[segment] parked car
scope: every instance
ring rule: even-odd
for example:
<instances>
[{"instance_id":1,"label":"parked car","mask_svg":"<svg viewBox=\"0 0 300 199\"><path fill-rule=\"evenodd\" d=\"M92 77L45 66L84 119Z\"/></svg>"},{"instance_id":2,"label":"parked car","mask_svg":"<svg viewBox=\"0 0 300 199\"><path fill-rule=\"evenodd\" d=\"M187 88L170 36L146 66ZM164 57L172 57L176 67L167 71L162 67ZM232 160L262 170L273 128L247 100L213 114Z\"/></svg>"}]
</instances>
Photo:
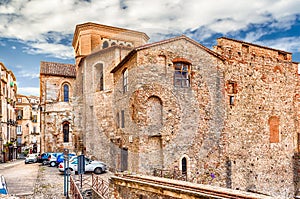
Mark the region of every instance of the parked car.
<instances>
[{"instance_id":1,"label":"parked car","mask_svg":"<svg viewBox=\"0 0 300 199\"><path fill-rule=\"evenodd\" d=\"M0 182L1 180L0 185L0 196L2 194L7 195L8 193L8 191L6 181L3 175L0 176Z\"/></svg>"},{"instance_id":2,"label":"parked car","mask_svg":"<svg viewBox=\"0 0 300 199\"><path fill-rule=\"evenodd\" d=\"M25 159L25 164L32 163L36 163L37 162L38 154L28 154Z\"/></svg>"},{"instance_id":3,"label":"parked car","mask_svg":"<svg viewBox=\"0 0 300 199\"><path fill-rule=\"evenodd\" d=\"M40 163L44 163L43 164L47 161L50 154L49 152L44 152L46 153L42 153L38 158L38 162Z\"/></svg>"},{"instance_id":4,"label":"parked car","mask_svg":"<svg viewBox=\"0 0 300 199\"><path fill-rule=\"evenodd\" d=\"M58 165L64 161L64 154L61 154L57 156L56 165ZM77 155L73 153L69 153L68 155L69 159L69 162L71 158Z\"/></svg>"},{"instance_id":5,"label":"parked car","mask_svg":"<svg viewBox=\"0 0 300 199\"><path fill-rule=\"evenodd\" d=\"M56 163L58 155L59 155L63 154L60 152L58 153L50 153L49 157L48 155L48 159L45 163L44 161L44 165L47 164L48 164L52 167L55 167L57 164Z\"/></svg>"},{"instance_id":6,"label":"parked car","mask_svg":"<svg viewBox=\"0 0 300 199\"><path fill-rule=\"evenodd\" d=\"M96 174L100 174L106 171L107 169L107 168L106 164L100 161L91 160L91 159L85 157L85 172L93 172ZM60 172L64 172L66 170L77 172L78 172L78 160L77 156L73 156L69 163L69 167L65 168L64 169L64 164L63 162L59 164L58 168Z\"/></svg>"}]
</instances>

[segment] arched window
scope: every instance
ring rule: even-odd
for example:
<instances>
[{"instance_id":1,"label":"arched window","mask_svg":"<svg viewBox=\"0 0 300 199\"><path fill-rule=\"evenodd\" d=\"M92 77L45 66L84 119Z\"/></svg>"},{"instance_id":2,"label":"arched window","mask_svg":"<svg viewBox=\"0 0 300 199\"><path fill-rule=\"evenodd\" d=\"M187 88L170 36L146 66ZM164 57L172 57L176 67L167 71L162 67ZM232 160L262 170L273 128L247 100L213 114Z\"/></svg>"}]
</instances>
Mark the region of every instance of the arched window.
<instances>
[{"instance_id":1,"label":"arched window","mask_svg":"<svg viewBox=\"0 0 300 199\"><path fill-rule=\"evenodd\" d=\"M111 45L112 46L116 45L116 43L114 42L112 42Z\"/></svg>"},{"instance_id":2,"label":"arched window","mask_svg":"<svg viewBox=\"0 0 300 199\"><path fill-rule=\"evenodd\" d=\"M69 124L68 123L64 123L63 126L63 138L64 142L69 142Z\"/></svg>"},{"instance_id":3,"label":"arched window","mask_svg":"<svg viewBox=\"0 0 300 199\"><path fill-rule=\"evenodd\" d=\"M182 173L182 174L186 174L187 172L187 161L186 157L183 157L181 161L181 165L182 169L181 167Z\"/></svg>"},{"instance_id":4,"label":"arched window","mask_svg":"<svg viewBox=\"0 0 300 199\"><path fill-rule=\"evenodd\" d=\"M174 68L174 86L177 87L190 87L191 69L191 63L187 60L183 58L176 58L173 60Z\"/></svg>"},{"instance_id":5,"label":"arched window","mask_svg":"<svg viewBox=\"0 0 300 199\"><path fill-rule=\"evenodd\" d=\"M63 87L63 94L64 92L63 101L65 102L69 102L69 87L66 83Z\"/></svg>"},{"instance_id":6,"label":"arched window","mask_svg":"<svg viewBox=\"0 0 300 199\"><path fill-rule=\"evenodd\" d=\"M110 44L106 41L104 41L102 47L104 49L108 47L109 45Z\"/></svg>"}]
</instances>

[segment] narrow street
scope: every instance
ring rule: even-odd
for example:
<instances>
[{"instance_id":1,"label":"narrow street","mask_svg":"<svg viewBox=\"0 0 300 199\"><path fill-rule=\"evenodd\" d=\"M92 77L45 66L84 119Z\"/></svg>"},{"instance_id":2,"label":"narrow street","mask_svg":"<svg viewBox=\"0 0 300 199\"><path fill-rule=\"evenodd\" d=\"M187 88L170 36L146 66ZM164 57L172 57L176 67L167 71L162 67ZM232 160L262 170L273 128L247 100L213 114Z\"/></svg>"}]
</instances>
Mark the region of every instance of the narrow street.
<instances>
[{"instance_id":1,"label":"narrow street","mask_svg":"<svg viewBox=\"0 0 300 199\"><path fill-rule=\"evenodd\" d=\"M56 199L67 198L64 195L64 175L60 172L59 172L57 167L53 167L45 166L39 163L27 164L24 163L24 160L17 160L16 162L0 164L0 175L4 175L7 183L9 194L14 196L13 199ZM88 187L91 186L92 173L87 173L83 176L86 180L84 185ZM110 172L106 172L100 176L108 182L108 178L112 175ZM73 176L76 180L80 179L78 175Z\"/></svg>"},{"instance_id":2,"label":"narrow street","mask_svg":"<svg viewBox=\"0 0 300 199\"><path fill-rule=\"evenodd\" d=\"M7 164L2 164L0 167L0 174L4 176L6 180L8 188L9 194L21 199L48 199L63 198L64 190L64 185L63 176L56 167L43 166L43 165L39 163L25 164L23 160L18 160L14 162Z\"/></svg>"},{"instance_id":3,"label":"narrow street","mask_svg":"<svg viewBox=\"0 0 300 199\"><path fill-rule=\"evenodd\" d=\"M0 174L4 176L6 180L9 193L16 196L29 195L34 193L34 189L38 173L39 164L26 164L25 165L24 160L18 160L14 162L13 162L11 166L1 168L0 173Z\"/></svg>"}]
</instances>

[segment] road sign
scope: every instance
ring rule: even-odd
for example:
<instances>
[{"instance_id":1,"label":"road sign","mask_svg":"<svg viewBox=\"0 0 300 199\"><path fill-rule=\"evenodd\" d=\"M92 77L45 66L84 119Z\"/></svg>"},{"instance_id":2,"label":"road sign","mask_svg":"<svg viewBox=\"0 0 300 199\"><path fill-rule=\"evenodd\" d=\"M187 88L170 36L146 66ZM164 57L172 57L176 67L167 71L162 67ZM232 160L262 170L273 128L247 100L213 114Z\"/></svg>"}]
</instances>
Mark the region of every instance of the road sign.
<instances>
[{"instance_id":1,"label":"road sign","mask_svg":"<svg viewBox=\"0 0 300 199\"><path fill-rule=\"evenodd\" d=\"M79 155L78 158L78 174L83 174L85 171L85 159L84 155Z\"/></svg>"}]
</instances>

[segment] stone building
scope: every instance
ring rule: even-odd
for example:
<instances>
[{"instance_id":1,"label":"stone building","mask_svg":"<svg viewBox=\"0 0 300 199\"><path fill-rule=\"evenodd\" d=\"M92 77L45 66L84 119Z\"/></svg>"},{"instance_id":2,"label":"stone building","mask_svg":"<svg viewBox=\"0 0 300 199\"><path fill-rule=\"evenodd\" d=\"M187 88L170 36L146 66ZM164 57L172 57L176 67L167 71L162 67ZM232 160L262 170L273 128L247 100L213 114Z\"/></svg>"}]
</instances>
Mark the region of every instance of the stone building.
<instances>
[{"instance_id":1,"label":"stone building","mask_svg":"<svg viewBox=\"0 0 300 199\"><path fill-rule=\"evenodd\" d=\"M71 152L75 152L77 147L75 143L77 138L76 132L73 130L74 124L74 116L72 110L73 106L72 103L72 99L74 87L75 75L75 66L71 64L65 64L50 62L41 62L40 67L40 107L41 115L41 152L61 152L65 149L69 149Z\"/></svg>"},{"instance_id":2,"label":"stone building","mask_svg":"<svg viewBox=\"0 0 300 199\"><path fill-rule=\"evenodd\" d=\"M215 50L225 58L224 77L223 85L225 89L224 95L225 106L224 147L224 154L226 157L226 165L228 184L231 188L253 191L275 196L282 198L289 198L293 197L298 188L294 181L298 181L297 176L294 169L295 165L294 158L298 158L299 146L298 138L299 120L297 117L299 100L299 88L297 63L293 62L291 53L232 39L224 38L219 38Z\"/></svg>"},{"instance_id":3,"label":"stone building","mask_svg":"<svg viewBox=\"0 0 300 199\"><path fill-rule=\"evenodd\" d=\"M104 160L110 160L114 158L109 151L119 149L110 139L115 139L116 126L115 121L115 114L113 108L113 97L114 83L113 76L110 72L122 59L125 56L135 47L146 43L149 39L147 35L143 33L135 31L119 28L90 23L77 25L74 35L73 42L73 46L75 50L76 66L76 83L74 96L76 96L76 101L74 99L75 123L81 135L79 139L79 146L83 145L82 152Z\"/></svg>"},{"instance_id":4,"label":"stone building","mask_svg":"<svg viewBox=\"0 0 300 199\"><path fill-rule=\"evenodd\" d=\"M15 159L17 158L16 131L16 116L15 112L16 104L16 98L17 90L16 79L12 71L6 68L4 64L0 62L1 81L0 82L0 119L1 123L0 124L0 150L1 162L4 162Z\"/></svg>"},{"instance_id":5,"label":"stone building","mask_svg":"<svg viewBox=\"0 0 300 199\"><path fill-rule=\"evenodd\" d=\"M18 153L22 153L26 152L31 153L39 153L40 151L40 118L39 97L33 96L27 96L19 94L17 95L16 110L16 115L17 125L16 129L17 139Z\"/></svg>"},{"instance_id":6,"label":"stone building","mask_svg":"<svg viewBox=\"0 0 300 199\"><path fill-rule=\"evenodd\" d=\"M185 36L181 36L153 43L147 43L149 38L145 33L120 28L91 23L76 25L73 41L76 63L76 76L72 66L68 65L70 73L63 73L66 65L56 67L57 63L41 63L41 104L43 108L42 119L42 131L46 132L44 150L55 150L51 146L65 147L66 143L62 142L64 122L68 122L72 141L67 145L80 152L106 162L111 170L126 171L152 175L155 169L178 170L187 177L188 181L266 194L280 198L290 198L297 194L297 174L294 167L298 151L299 91L297 63L293 62L291 53L228 38L218 38L216 47L212 50ZM68 104L62 102L62 90L66 75L69 82L71 100ZM49 72L44 69L51 67L56 69ZM52 77L58 74L57 78Z\"/></svg>"}]
</instances>

